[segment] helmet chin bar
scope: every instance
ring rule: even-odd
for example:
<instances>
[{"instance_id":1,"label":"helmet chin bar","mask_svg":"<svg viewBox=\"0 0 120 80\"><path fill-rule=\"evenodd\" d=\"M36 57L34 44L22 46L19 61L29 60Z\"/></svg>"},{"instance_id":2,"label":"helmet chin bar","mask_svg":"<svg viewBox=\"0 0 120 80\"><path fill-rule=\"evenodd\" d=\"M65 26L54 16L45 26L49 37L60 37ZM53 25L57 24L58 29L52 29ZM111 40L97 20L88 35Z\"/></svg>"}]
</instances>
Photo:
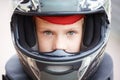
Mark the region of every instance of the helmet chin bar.
<instances>
[{"instance_id":1,"label":"helmet chin bar","mask_svg":"<svg viewBox=\"0 0 120 80\"><path fill-rule=\"evenodd\" d=\"M71 74L76 74L76 76L74 76L74 78L75 80L82 80L83 76L85 75L85 73L88 70L88 68L95 57L97 56L97 52L96 53L90 55L91 56L85 57L85 58L79 60L79 62L81 62L81 64L80 65L78 64L79 65L79 68L75 70L74 70L72 65L66 65L66 64L59 64L59 62L57 64L52 65L50 63L47 64L45 63L45 67L43 67L43 70L39 69L39 67L37 66L37 61L29 57L27 57L27 62L28 62L29 66L30 67L32 72L33 72L34 76L36 76L36 77L38 80L44 80L44 79L41 79L41 76L42 76L42 78L43 78L43 75L44 75L44 78L45 76L49 76L52 75L54 78L55 76L59 76L59 75L71 75ZM41 66L42 66L42 64L44 64L44 63L41 63ZM60 51L65 53L64 51ZM46 78L45 80L47 80ZM67 80L66 78L65 80ZM78 78L76 79L76 78ZM50 80L52 80L50 79ZM98 51L99 52L99 51ZM67 53L66 53L67 54ZM39 63L39 62L38 62ZM38 76L39 75L39 76Z\"/></svg>"}]
</instances>

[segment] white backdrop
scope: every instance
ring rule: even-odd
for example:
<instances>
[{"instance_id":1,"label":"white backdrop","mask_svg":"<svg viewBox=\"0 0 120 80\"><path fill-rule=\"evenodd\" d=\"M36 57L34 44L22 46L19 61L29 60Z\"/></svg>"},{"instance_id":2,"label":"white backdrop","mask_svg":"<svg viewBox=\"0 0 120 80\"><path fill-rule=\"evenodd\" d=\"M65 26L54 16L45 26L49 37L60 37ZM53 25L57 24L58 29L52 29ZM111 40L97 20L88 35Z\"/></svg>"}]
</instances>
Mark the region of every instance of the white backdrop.
<instances>
[{"instance_id":1,"label":"white backdrop","mask_svg":"<svg viewBox=\"0 0 120 80\"><path fill-rule=\"evenodd\" d=\"M15 49L14 51L12 41L11 39L10 26L9 27L10 17L11 12L10 8L11 10L10 0L0 0L0 80L3 80L1 78L1 74L5 73L4 72L4 68L6 61L15 53Z\"/></svg>"}]
</instances>

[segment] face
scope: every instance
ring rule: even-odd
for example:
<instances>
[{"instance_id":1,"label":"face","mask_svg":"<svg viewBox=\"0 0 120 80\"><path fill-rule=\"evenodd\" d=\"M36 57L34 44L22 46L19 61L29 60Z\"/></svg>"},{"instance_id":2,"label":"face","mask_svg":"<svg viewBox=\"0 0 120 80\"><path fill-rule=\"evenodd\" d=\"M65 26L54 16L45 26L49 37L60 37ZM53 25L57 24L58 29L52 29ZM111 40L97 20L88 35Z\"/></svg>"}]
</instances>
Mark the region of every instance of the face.
<instances>
[{"instance_id":1,"label":"face","mask_svg":"<svg viewBox=\"0 0 120 80\"><path fill-rule=\"evenodd\" d=\"M39 47L39 51L42 52L49 52L57 50L63 50L67 52L74 53L74 52L78 52L80 51L80 47L82 39L82 31L84 19L83 18L72 24L63 25L61 24L57 24L51 23L40 18L36 17L35 16L36 26L36 30L38 39Z\"/></svg>"}]
</instances>

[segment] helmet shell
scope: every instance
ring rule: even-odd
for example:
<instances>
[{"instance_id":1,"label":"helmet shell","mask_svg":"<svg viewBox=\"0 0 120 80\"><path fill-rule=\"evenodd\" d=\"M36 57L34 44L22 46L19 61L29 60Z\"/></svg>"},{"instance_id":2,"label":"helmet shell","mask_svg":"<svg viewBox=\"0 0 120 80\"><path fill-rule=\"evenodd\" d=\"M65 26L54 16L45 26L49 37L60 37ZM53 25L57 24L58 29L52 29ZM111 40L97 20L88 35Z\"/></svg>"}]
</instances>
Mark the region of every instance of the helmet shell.
<instances>
[{"instance_id":1,"label":"helmet shell","mask_svg":"<svg viewBox=\"0 0 120 80\"><path fill-rule=\"evenodd\" d=\"M110 16L111 8L110 0L64 0L66 1L60 0L13 0L13 8L14 10L11 21L11 30L16 51L17 51L20 61L23 66L24 69L32 79L39 80L63 80L85 80L87 79L94 74L101 61L104 54L104 51L107 44L110 30L110 20L111 14ZM35 34L35 30L33 26L35 26L35 24L32 17L37 15L41 16L50 15L48 16L55 15L72 15L74 14L83 14L87 17L85 19L85 23L84 27L85 27L83 43L83 50L78 53L79 54L73 55L65 55L69 53L59 50L49 53L52 54L52 55L44 54L43 54L36 49L32 49L37 45L37 40ZM30 32L29 35L25 33ZM60 55L54 55L54 57L53 54L58 54ZM30 27L28 29L27 25L28 26ZM74 75L71 77L69 76ZM61 54L65 54L63 55L61 55Z\"/></svg>"}]
</instances>

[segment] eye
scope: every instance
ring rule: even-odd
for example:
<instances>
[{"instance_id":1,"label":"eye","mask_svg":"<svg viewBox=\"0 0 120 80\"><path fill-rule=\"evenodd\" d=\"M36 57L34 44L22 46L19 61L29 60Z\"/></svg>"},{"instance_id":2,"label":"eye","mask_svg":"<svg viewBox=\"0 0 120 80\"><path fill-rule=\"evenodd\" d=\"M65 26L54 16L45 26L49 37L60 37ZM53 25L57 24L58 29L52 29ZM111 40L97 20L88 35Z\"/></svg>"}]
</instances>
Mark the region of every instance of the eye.
<instances>
[{"instance_id":1,"label":"eye","mask_svg":"<svg viewBox=\"0 0 120 80\"><path fill-rule=\"evenodd\" d=\"M50 31L44 31L43 33L46 35L51 35L54 34Z\"/></svg>"},{"instance_id":2,"label":"eye","mask_svg":"<svg viewBox=\"0 0 120 80\"><path fill-rule=\"evenodd\" d=\"M74 31L73 31L66 32L68 33L66 34L71 36L76 34L76 32Z\"/></svg>"}]
</instances>

